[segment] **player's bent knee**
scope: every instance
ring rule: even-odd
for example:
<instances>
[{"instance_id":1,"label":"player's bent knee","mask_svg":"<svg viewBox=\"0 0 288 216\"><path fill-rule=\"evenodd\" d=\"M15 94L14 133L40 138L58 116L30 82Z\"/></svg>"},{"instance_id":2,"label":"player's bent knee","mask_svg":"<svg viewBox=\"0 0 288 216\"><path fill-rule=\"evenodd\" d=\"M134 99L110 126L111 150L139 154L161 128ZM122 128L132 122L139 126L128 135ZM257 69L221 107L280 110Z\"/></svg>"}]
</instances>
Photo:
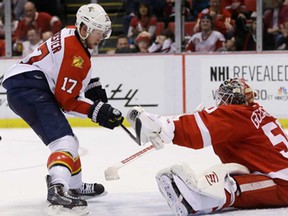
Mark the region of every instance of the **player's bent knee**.
<instances>
[{"instance_id":1,"label":"player's bent knee","mask_svg":"<svg viewBox=\"0 0 288 216\"><path fill-rule=\"evenodd\" d=\"M51 152L61 151L68 152L75 158L78 156L79 142L76 136L72 136L69 135L62 137L54 141L49 144L49 149L50 147Z\"/></svg>"}]
</instances>

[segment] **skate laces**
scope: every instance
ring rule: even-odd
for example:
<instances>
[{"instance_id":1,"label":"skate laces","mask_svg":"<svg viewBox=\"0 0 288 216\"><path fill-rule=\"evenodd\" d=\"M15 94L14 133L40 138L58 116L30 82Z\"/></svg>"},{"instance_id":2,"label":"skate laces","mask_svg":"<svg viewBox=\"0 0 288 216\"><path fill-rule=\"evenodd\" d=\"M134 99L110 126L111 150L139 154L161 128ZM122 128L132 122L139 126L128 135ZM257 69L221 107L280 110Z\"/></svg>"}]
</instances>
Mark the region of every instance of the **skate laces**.
<instances>
[{"instance_id":1,"label":"skate laces","mask_svg":"<svg viewBox=\"0 0 288 216\"><path fill-rule=\"evenodd\" d=\"M95 193L94 187L94 183L82 183L81 187L78 189L77 190L78 193L83 194L88 194Z\"/></svg>"}]
</instances>

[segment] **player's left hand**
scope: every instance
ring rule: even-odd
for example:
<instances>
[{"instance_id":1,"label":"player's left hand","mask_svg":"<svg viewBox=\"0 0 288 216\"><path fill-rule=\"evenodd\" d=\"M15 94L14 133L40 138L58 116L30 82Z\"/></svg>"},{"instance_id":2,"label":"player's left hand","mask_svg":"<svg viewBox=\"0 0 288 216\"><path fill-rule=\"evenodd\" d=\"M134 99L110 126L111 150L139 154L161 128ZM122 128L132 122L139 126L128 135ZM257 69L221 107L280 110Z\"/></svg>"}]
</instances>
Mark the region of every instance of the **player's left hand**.
<instances>
[{"instance_id":1,"label":"player's left hand","mask_svg":"<svg viewBox=\"0 0 288 216\"><path fill-rule=\"evenodd\" d=\"M112 107L110 104L104 103L100 101L94 101L96 102L92 105L88 114L88 116L93 122L98 123L102 126L110 129L114 129L116 127L121 125L124 119L121 112L117 109Z\"/></svg>"},{"instance_id":2,"label":"player's left hand","mask_svg":"<svg viewBox=\"0 0 288 216\"><path fill-rule=\"evenodd\" d=\"M108 101L107 96L105 89L103 89L99 78L98 77L96 78L92 78L89 83L85 90L85 97L93 101L94 103L97 100L99 100L105 103L109 102Z\"/></svg>"}]
</instances>

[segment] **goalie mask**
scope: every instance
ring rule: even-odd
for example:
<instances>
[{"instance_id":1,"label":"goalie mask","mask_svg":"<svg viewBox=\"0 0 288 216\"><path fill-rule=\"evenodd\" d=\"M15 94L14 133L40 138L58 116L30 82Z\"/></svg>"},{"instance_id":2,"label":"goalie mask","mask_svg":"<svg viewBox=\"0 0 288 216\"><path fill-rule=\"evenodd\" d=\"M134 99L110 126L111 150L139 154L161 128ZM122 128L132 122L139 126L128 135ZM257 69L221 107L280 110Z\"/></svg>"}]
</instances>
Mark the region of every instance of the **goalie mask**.
<instances>
[{"instance_id":1,"label":"goalie mask","mask_svg":"<svg viewBox=\"0 0 288 216\"><path fill-rule=\"evenodd\" d=\"M233 104L237 104L242 105L240 104L247 105L251 105L254 101L255 93L250 86L246 83L244 79L233 78L225 81L221 84L216 92L216 106Z\"/></svg>"},{"instance_id":2,"label":"goalie mask","mask_svg":"<svg viewBox=\"0 0 288 216\"><path fill-rule=\"evenodd\" d=\"M100 5L95 3L91 3L91 4L84 5L79 8L76 15L76 21L75 25L79 33L80 31L81 22L87 26L87 33L86 37L82 37L80 33L79 36L84 40L91 34L93 30L97 30L103 33L103 38L106 39L110 37L112 31L111 28L111 22L109 17L105 11Z\"/></svg>"}]
</instances>

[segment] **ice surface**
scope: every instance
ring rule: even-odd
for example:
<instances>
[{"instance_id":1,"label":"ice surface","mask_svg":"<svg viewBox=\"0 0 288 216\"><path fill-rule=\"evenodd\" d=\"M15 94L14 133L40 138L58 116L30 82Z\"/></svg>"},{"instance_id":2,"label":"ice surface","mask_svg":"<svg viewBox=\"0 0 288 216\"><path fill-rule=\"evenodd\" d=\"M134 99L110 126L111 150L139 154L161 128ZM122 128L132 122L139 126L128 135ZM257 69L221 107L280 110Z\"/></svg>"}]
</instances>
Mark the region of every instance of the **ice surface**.
<instances>
[{"instance_id":1,"label":"ice surface","mask_svg":"<svg viewBox=\"0 0 288 216\"><path fill-rule=\"evenodd\" d=\"M113 130L101 128L75 128L74 131L78 137L80 142L80 153L82 162L83 174L83 179L87 182L92 182L96 181L102 183L106 188L108 195L92 200L88 201L88 206L91 216L172 216L173 214L158 190L155 178L155 173L160 169L164 168L177 162L186 162L190 164L197 173L220 161L213 153L211 148L198 151L193 150L170 145L166 145L164 149L158 151L155 150L127 165L119 170L120 180L110 181L106 181L104 177L104 170L108 167L124 159L145 147L140 147L120 128ZM46 166L46 162L49 155L49 150L34 133L31 129L0 129L0 134L2 137L0 144L0 216L39 216L46 215L46 185L44 177L47 173ZM288 216L288 208L280 208L276 209L246 210L227 211L213 215L246 216L271 215L284 216Z\"/></svg>"}]
</instances>

